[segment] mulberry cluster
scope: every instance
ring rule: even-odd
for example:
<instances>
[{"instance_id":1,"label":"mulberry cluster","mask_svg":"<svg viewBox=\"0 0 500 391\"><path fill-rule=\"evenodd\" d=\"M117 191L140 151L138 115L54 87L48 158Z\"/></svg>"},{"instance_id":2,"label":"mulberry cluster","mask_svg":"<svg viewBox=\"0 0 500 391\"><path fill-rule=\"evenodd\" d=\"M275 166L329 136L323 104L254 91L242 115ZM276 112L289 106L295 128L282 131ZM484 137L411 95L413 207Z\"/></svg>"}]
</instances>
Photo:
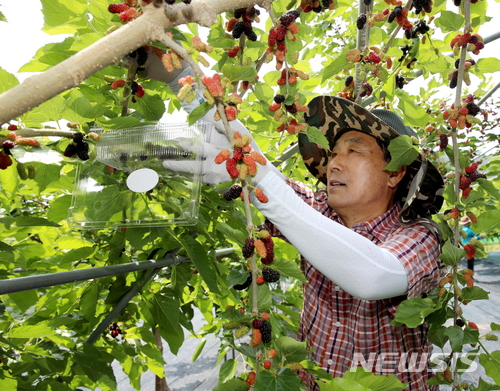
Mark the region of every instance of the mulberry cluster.
<instances>
[{"instance_id":1,"label":"mulberry cluster","mask_svg":"<svg viewBox=\"0 0 500 391\"><path fill-rule=\"evenodd\" d=\"M463 34L458 34L451 40L450 45L452 49L455 56L458 56L460 48L466 45L467 51L469 51L476 55L480 53L480 50L484 48L484 39L479 34L475 33L467 33Z\"/></svg>"},{"instance_id":2,"label":"mulberry cluster","mask_svg":"<svg viewBox=\"0 0 500 391\"><path fill-rule=\"evenodd\" d=\"M470 193L471 189L471 184L478 179L486 179L486 175L478 171L478 162L474 162L464 169L464 174L460 176L459 183L459 189L462 190L462 197L467 198Z\"/></svg>"},{"instance_id":3,"label":"mulberry cluster","mask_svg":"<svg viewBox=\"0 0 500 391\"><path fill-rule=\"evenodd\" d=\"M316 13L320 13L326 10L332 10L334 5L333 0L302 0L301 4L300 6L303 12L307 13L312 11Z\"/></svg>"},{"instance_id":4,"label":"mulberry cluster","mask_svg":"<svg viewBox=\"0 0 500 391\"><path fill-rule=\"evenodd\" d=\"M403 28L405 30L411 30L414 26L409 22L408 17L408 11L404 9L401 5L397 5L389 14L388 18L388 22L391 23L395 20L396 20L397 24Z\"/></svg>"},{"instance_id":5,"label":"mulberry cluster","mask_svg":"<svg viewBox=\"0 0 500 391\"><path fill-rule=\"evenodd\" d=\"M0 169L6 169L12 165L11 149L18 145L25 146L40 146L40 143L36 140L32 138L23 137L16 134L15 131L10 131L7 135L7 140L2 141L2 148L0 151ZM8 130L16 130L18 129L16 125L9 125Z\"/></svg>"},{"instance_id":6,"label":"mulberry cluster","mask_svg":"<svg viewBox=\"0 0 500 391\"><path fill-rule=\"evenodd\" d=\"M416 10L414 10L416 14L420 14L423 10L426 13L431 13L432 11L433 0L414 0L412 4L412 6Z\"/></svg>"},{"instance_id":7,"label":"mulberry cluster","mask_svg":"<svg viewBox=\"0 0 500 391\"><path fill-rule=\"evenodd\" d=\"M31 164L25 165L24 163L18 162L17 161L17 166L16 164L18 174L21 180L34 179L36 175L36 170L35 166Z\"/></svg>"},{"instance_id":8,"label":"mulberry cluster","mask_svg":"<svg viewBox=\"0 0 500 391\"><path fill-rule=\"evenodd\" d=\"M136 60L138 67L137 71L141 71L145 70L145 65L148 59L148 47L146 46L142 46L129 54L128 56L132 58L137 59Z\"/></svg>"},{"instance_id":9,"label":"mulberry cluster","mask_svg":"<svg viewBox=\"0 0 500 391\"><path fill-rule=\"evenodd\" d=\"M135 19L140 16L140 12L135 7L131 6L127 1L123 3L113 3L108 6L108 11L114 14L118 14L121 21L125 23Z\"/></svg>"},{"instance_id":10,"label":"mulberry cluster","mask_svg":"<svg viewBox=\"0 0 500 391\"><path fill-rule=\"evenodd\" d=\"M449 83L449 87L453 89L457 86L458 82L458 71L459 66L460 62L460 58L455 61L455 67L457 70L451 71L448 73L447 77L450 82ZM471 81L470 80L469 70L474 64L475 66L475 61L472 59L466 59L465 62L464 66L464 70L462 78L463 82L467 85L470 85Z\"/></svg>"},{"instance_id":11,"label":"mulberry cluster","mask_svg":"<svg viewBox=\"0 0 500 391\"><path fill-rule=\"evenodd\" d=\"M445 110L443 113L443 117L448 123L451 127L461 129L468 128L472 127L472 124L482 122L477 118L474 117L481 111L478 105L474 101L474 96L470 94L466 98L461 100L460 108L456 109L454 104L452 104L450 109Z\"/></svg>"},{"instance_id":12,"label":"mulberry cluster","mask_svg":"<svg viewBox=\"0 0 500 391\"><path fill-rule=\"evenodd\" d=\"M240 178L241 180L245 180L248 176L255 177L257 170L257 163L264 165L268 163L265 157L256 151L253 150L250 144L252 140L250 135L246 135L242 136L241 133L236 131L234 135L233 149L232 156L230 151L226 149L221 151L215 158L215 164L221 164L226 161L226 168L232 179ZM230 108L234 106L229 106L226 108Z\"/></svg>"},{"instance_id":13,"label":"mulberry cluster","mask_svg":"<svg viewBox=\"0 0 500 391\"><path fill-rule=\"evenodd\" d=\"M117 338L119 334L125 334L125 332L121 330L121 329L117 323L114 323L109 326L110 333L113 338Z\"/></svg>"},{"instance_id":14,"label":"mulberry cluster","mask_svg":"<svg viewBox=\"0 0 500 391\"><path fill-rule=\"evenodd\" d=\"M288 51L285 40L286 39L293 41L297 40L295 35L299 32L299 27L294 23L296 19L300 14L297 10L292 10L282 15L279 19L279 23L274 27L270 29L268 37L268 47L266 50L266 56L265 61L270 62L275 56L276 60L276 69L280 70L285 62L285 55Z\"/></svg>"},{"instance_id":15,"label":"mulberry cluster","mask_svg":"<svg viewBox=\"0 0 500 391\"><path fill-rule=\"evenodd\" d=\"M165 52L158 48L153 47L153 51L161 61L163 65L168 72L172 72L176 69L182 69L182 62L181 64L182 58L174 51L169 49Z\"/></svg>"},{"instance_id":16,"label":"mulberry cluster","mask_svg":"<svg viewBox=\"0 0 500 391\"><path fill-rule=\"evenodd\" d=\"M420 20L414 27L413 29L409 29L405 30L405 37L408 39L413 39L418 37L418 33L422 35L427 33L430 29L430 28L424 20Z\"/></svg>"},{"instance_id":17,"label":"mulberry cluster","mask_svg":"<svg viewBox=\"0 0 500 391\"><path fill-rule=\"evenodd\" d=\"M89 159L89 147L88 142L84 140L84 134L80 132L75 132L73 135L73 140L69 143L64 152L64 157L73 157L77 156L84 161Z\"/></svg>"},{"instance_id":18,"label":"mulberry cluster","mask_svg":"<svg viewBox=\"0 0 500 391\"><path fill-rule=\"evenodd\" d=\"M234 10L234 17L229 20L226 27L227 31L232 33L233 38L238 39L244 34L250 41L257 41L257 36L253 29L252 24L253 21L259 22L260 11L254 7L251 8L242 8Z\"/></svg>"},{"instance_id":19,"label":"mulberry cluster","mask_svg":"<svg viewBox=\"0 0 500 391\"><path fill-rule=\"evenodd\" d=\"M396 87L400 89L403 89L406 84L406 82L405 78L399 75L396 75L395 79Z\"/></svg>"}]
</instances>

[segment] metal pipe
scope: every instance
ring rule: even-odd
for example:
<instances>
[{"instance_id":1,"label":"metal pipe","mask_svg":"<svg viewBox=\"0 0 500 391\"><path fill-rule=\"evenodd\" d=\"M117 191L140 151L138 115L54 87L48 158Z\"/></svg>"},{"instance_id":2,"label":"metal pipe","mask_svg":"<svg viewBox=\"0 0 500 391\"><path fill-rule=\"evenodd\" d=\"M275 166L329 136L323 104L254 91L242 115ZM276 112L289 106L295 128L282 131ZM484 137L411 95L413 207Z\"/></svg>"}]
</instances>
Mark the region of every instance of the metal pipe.
<instances>
[{"instance_id":1,"label":"metal pipe","mask_svg":"<svg viewBox=\"0 0 500 391\"><path fill-rule=\"evenodd\" d=\"M181 262L186 262L190 260L188 257L181 257L169 254L164 258L160 260L152 260L100 267L39 275L14 278L12 279L0 280L0 295L24 291L75 282L116 275L155 268L161 268L174 265ZM216 257L226 255L235 251L234 247L225 249L215 250Z\"/></svg>"}]
</instances>

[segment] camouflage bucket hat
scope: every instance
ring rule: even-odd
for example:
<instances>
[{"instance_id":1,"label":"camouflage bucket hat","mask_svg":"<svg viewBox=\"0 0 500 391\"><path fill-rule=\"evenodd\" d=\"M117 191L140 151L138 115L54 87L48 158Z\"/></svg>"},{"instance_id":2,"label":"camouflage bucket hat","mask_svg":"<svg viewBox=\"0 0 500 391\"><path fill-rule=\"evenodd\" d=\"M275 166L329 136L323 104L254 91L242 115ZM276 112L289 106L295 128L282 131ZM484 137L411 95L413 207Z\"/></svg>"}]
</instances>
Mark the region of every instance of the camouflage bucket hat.
<instances>
[{"instance_id":1,"label":"camouflage bucket hat","mask_svg":"<svg viewBox=\"0 0 500 391\"><path fill-rule=\"evenodd\" d=\"M405 126L401 118L391 111L379 109L369 111L354 102L335 96L317 96L309 103L305 118L309 126L317 127L324 134L328 141L331 149L343 133L353 130L362 132L372 136L388 145L391 140L401 135L413 136L417 134L409 127ZM436 167L420 154L417 159L407 167L407 172L401 184L407 188L403 190L400 200L403 205L399 218L400 223L404 225L411 225L421 222L429 222L431 215L437 213L442 206L444 185L443 179ZM299 148L304 162L309 171L323 183L327 183L327 169L329 152L318 144L311 142L305 134L299 134Z\"/></svg>"}]
</instances>

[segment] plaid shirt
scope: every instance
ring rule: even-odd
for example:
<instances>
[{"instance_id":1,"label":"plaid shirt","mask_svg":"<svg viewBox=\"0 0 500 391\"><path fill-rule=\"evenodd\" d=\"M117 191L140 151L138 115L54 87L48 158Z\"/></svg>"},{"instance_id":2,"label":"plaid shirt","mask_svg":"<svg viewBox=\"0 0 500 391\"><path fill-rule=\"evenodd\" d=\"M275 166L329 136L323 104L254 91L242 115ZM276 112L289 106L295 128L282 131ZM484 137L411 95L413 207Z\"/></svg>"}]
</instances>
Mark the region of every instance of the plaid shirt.
<instances>
[{"instance_id":1,"label":"plaid shirt","mask_svg":"<svg viewBox=\"0 0 500 391\"><path fill-rule=\"evenodd\" d=\"M350 368L366 363L374 373L385 375L395 374L403 383L408 383L407 391L437 391L440 387L425 385L431 374L428 368L428 362L433 346L427 339L427 328L425 324L415 328L389 325L400 302L408 298L421 297L437 286L438 282L443 275L438 267L439 257L439 247L437 239L428 229L421 225L405 227L398 223L397 217L401 207L397 205L374 220L353 225L351 229L398 257L407 272L409 289L407 295L383 300L364 300L358 299L343 291L334 281L330 281L306 260L302 258L301 267L308 281L303 287L304 302L298 336L299 340L306 341L312 351L311 356L323 369L335 377L340 377ZM300 183L289 180L287 182L304 201L322 214L343 225L339 216L328 206L326 192L315 193ZM304 371L299 374L310 390L318 391L319 387L315 382L315 377ZM270 222L266 222L274 236L287 240ZM417 368L417 371L407 371L409 365Z\"/></svg>"}]
</instances>

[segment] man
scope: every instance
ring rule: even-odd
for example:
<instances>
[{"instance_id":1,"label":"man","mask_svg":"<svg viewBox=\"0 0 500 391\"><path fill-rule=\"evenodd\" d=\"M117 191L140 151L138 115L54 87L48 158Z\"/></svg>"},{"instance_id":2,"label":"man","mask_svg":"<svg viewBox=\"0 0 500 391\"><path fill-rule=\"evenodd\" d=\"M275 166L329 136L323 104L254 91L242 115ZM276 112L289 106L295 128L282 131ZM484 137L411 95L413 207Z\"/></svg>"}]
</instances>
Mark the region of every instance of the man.
<instances>
[{"instance_id":1,"label":"man","mask_svg":"<svg viewBox=\"0 0 500 391\"><path fill-rule=\"evenodd\" d=\"M391 172L384 170L389 160L387 145L392 138L413 134L394 113L384 110L369 111L347 100L331 96L319 96L309 103L307 123L320 129L329 141L331 153L308 140L306 135L299 135L300 152L308 169L326 185L326 191L315 193L302 184L286 178L271 163L260 167L251 184L261 188L270 200L263 204L252 195L252 203L263 213L274 236L284 238L296 247L303 257L302 268L308 281L304 286L304 304L298 338L306 341L313 357L324 370L338 378L353 366L376 360L369 370L384 375L395 374L413 391L438 390L425 384L429 377L427 363L432 347L427 340L427 327L423 325L413 329L389 325L400 302L407 298L424 296L435 287L442 276L439 267L439 231L429 217L441 208L443 181L437 170L421 156L410 165ZM224 166L212 163L220 149L228 148L227 140L222 140L215 131L205 146L204 182L214 184L230 180ZM300 374L309 390L320 390L312 375L305 372ZM165 161L165 168L181 171L191 169L179 162ZM186 68L176 78L164 79L175 92L177 80L190 72ZM234 131L249 132L237 120L230 123ZM197 104L184 106L190 112ZM205 120L214 121L206 115Z\"/></svg>"}]
</instances>

